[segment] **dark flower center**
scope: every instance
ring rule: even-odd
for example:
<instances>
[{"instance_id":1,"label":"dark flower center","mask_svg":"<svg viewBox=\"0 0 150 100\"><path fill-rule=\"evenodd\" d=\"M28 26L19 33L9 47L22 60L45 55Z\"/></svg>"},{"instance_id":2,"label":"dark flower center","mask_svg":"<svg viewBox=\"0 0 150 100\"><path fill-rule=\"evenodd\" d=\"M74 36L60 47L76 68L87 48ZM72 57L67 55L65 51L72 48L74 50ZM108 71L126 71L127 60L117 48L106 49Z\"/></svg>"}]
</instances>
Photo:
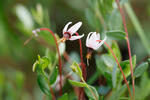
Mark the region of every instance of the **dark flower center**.
<instances>
[{"instance_id":1,"label":"dark flower center","mask_svg":"<svg viewBox=\"0 0 150 100\"><path fill-rule=\"evenodd\" d=\"M87 52L91 52L91 54L94 50L92 48L88 48L87 51Z\"/></svg>"},{"instance_id":2,"label":"dark flower center","mask_svg":"<svg viewBox=\"0 0 150 100\"><path fill-rule=\"evenodd\" d=\"M64 37L68 39L69 38L71 38L71 34L69 32L65 32L63 36Z\"/></svg>"}]
</instances>

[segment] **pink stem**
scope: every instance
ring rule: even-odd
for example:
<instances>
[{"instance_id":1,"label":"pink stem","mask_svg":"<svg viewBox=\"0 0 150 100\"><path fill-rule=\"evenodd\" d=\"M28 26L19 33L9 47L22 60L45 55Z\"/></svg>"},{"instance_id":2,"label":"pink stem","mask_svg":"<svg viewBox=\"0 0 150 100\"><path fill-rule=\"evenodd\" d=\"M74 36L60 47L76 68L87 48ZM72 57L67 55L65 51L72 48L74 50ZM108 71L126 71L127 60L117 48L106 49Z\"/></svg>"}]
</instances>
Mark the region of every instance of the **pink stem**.
<instances>
[{"instance_id":1,"label":"pink stem","mask_svg":"<svg viewBox=\"0 0 150 100\"><path fill-rule=\"evenodd\" d=\"M131 52L129 39L128 34L126 23L124 14L122 8L120 6L119 0L116 0L117 5L119 9L120 13L122 17L124 27L126 34L126 40L128 48L128 51L130 63L130 67L132 80L133 94L133 100L134 100L135 94L134 80L133 73L133 68L132 61Z\"/></svg>"},{"instance_id":2,"label":"pink stem","mask_svg":"<svg viewBox=\"0 0 150 100\"><path fill-rule=\"evenodd\" d=\"M49 31L52 35L55 41L58 54L59 62L59 67L60 79L60 83L59 81L60 87L60 91L59 92L61 96L62 94L62 65L60 53L58 45L57 40L54 33L49 29L47 28L40 28L40 30L45 30Z\"/></svg>"},{"instance_id":3,"label":"pink stem","mask_svg":"<svg viewBox=\"0 0 150 100\"><path fill-rule=\"evenodd\" d=\"M55 95L51 86L50 87L50 91L52 95L53 100L56 100Z\"/></svg>"},{"instance_id":4,"label":"pink stem","mask_svg":"<svg viewBox=\"0 0 150 100\"><path fill-rule=\"evenodd\" d=\"M84 79L86 80L86 68L84 67L86 67L83 61L83 55L82 48L82 44L81 39L79 39L79 43L80 51L80 56L82 69ZM78 36L80 35L78 33L74 33Z\"/></svg>"},{"instance_id":5,"label":"pink stem","mask_svg":"<svg viewBox=\"0 0 150 100\"><path fill-rule=\"evenodd\" d=\"M114 53L110 46L105 42L104 42L106 45L110 50L116 61L119 67L124 79L128 89L129 94L131 98L131 100L132 100L131 91L128 83L122 69L121 65L120 65L118 60L117 59L117 58ZM101 42L103 40L98 40L96 41Z\"/></svg>"},{"instance_id":6,"label":"pink stem","mask_svg":"<svg viewBox=\"0 0 150 100\"><path fill-rule=\"evenodd\" d=\"M80 51L80 56L82 69L83 77L86 82L86 65L84 63L83 58L82 45L81 39L79 39L79 43ZM81 93L79 95L79 100L82 98L80 97L83 97L82 99L84 100L84 92L83 88L81 88L80 91ZM80 35L78 33L74 33L78 36Z\"/></svg>"}]
</instances>

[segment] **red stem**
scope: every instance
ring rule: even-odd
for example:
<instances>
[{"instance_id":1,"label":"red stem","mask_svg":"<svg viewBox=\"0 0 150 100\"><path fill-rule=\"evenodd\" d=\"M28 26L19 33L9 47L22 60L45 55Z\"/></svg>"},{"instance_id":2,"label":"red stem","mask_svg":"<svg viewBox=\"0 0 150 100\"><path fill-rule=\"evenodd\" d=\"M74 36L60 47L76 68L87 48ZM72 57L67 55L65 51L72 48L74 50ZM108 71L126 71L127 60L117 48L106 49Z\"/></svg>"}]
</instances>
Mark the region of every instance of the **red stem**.
<instances>
[{"instance_id":1,"label":"red stem","mask_svg":"<svg viewBox=\"0 0 150 100\"><path fill-rule=\"evenodd\" d=\"M131 98L131 100L132 100L131 91L128 83L122 69L121 65L120 65L118 60L117 59L117 58L114 53L110 46L105 42L104 42L106 45L110 50L116 61L119 67L124 79L128 89L129 94ZM103 40L98 40L96 41L101 42Z\"/></svg>"},{"instance_id":2,"label":"red stem","mask_svg":"<svg viewBox=\"0 0 150 100\"><path fill-rule=\"evenodd\" d=\"M49 29L47 28L40 28L40 30L45 30L49 31L52 35L55 41L58 54L59 62L59 67L60 79L60 83L59 81L60 87L60 91L59 92L61 96L62 94L62 66L60 53L57 41L55 34Z\"/></svg>"},{"instance_id":3,"label":"red stem","mask_svg":"<svg viewBox=\"0 0 150 100\"><path fill-rule=\"evenodd\" d=\"M79 39L79 43L80 51L80 56L82 69L83 77L86 82L86 65L84 63L83 58L82 45L81 39ZM79 100L80 100L82 96L83 98L82 99L84 100L84 91L82 87L80 90L81 94L80 92L78 99L79 97ZM75 34L78 36L80 35L76 32Z\"/></svg>"},{"instance_id":4,"label":"red stem","mask_svg":"<svg viewBox=\"0 0 150 100\"><path fill-rule=\"evenodd\" d=\"M82 48L82 44L81 39L79 39L79 43L80 51L80 57L81 61L82 71L84 79L85 81L86 79L86 67L83 61L83 55ZM78 36L80 35L78 33L74 33Z\"/></svg>"},{"instance_id":5,"label":"red stem","mask_svg":"<svg viewBox=\"0 0 150 100\"><path fill-rule=\"evenodd\" d=\"M55 100L56 100L52 87L50 85L50 91L52 95L52 99Z\"/></svg>"},{"instance_id":6,"label":"red stem","mask_svg":"<svg viewBox=\"0 0 150 100\"><path fill-rule=\"evenodd\" d=\"M131 52L129 39L128 34L126 23L124 14L122 8L120 6L119 0L116 0L117 5L119 9L120 13L122 17L124 27L126 34L126 40L128 48L128 51L130 63L130 67L132 80L133 94L133 100L134 100L135 94L134 80L133 73L133 68L132 61Z\"/></svg>"}]
</instances>

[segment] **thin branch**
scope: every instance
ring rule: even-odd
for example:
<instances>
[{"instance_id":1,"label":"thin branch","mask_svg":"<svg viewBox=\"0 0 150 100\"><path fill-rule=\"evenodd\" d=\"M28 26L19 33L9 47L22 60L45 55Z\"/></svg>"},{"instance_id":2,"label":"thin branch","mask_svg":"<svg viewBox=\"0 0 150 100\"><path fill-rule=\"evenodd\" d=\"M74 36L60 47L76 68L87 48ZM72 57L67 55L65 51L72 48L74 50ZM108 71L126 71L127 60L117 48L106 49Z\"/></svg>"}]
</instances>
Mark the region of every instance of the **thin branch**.
<instances>
[{"instance_id":1,"label":"thin branch","mask_svg":"<svg viewBox=\"0 0 150 100\"><path fill-rule=\"evenodd\" d=\"M119 0L116 0L117 5L119 9L122 19L124 27L126 34L126 40L128 48L128 51L130 63L130 67L132 80L133 94L133 100L134 100L135 94L134 80L133 73L133 68L132 61L131 52L129 39L128 34L126 23L124 14L122 8L120 6Z\"/></svg>"},{"instance_id":2,"label":"thin branch","mask_svg":"<svg viewBox=\"0 0 150 100\"><path fill-rule=\"evenodd\" d=\"M129 94L131 98L131 100L132 100L132 97L130 88L125 76L122 69L121 65L120 65L118 60L110 46L105 42L104 42L111 52L115 59L118 65L123 76L125 82L127 86ZM98 40L96 41L101 42L103 40Z\"/></svg>"},{"instance_id":3,"label":"thin branch","mask_svg":"<svg viewBox=\"0 0 150 100\"><path fill-rule=\"evenodd\" d=\"M55 34L49 29L47 28L40 28L40 30L45 30L49 31L52 35L55 41L58 54L59 62L59 67L60 79L60 83L59 81L60 87L60 91L59 92L61 96L62 94L62 65L60 53L57 41Z\"/></svg>"}]
</instances>

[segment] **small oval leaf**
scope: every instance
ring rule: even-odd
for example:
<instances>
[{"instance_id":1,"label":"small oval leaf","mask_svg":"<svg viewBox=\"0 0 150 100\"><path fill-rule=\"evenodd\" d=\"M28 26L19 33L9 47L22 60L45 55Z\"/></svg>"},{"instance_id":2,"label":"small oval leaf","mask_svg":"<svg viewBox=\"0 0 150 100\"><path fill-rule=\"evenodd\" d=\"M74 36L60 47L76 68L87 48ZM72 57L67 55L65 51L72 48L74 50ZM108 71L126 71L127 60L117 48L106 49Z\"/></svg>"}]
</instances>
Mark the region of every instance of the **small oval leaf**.
<instances>
[{"instance_id":1,"label":"small oval leaf","mask_svg":"<svg viewBox=\"0 0 150 100\"><path fill-rule=\"evenodd\" d=\"M69 80L70 84L74 85L72 86L82 87L86 87L86 84L84 83L71 80Z\"/></svg>"},{"instance_id":2,"label":"small oval leaf","mask_svg":"<svg viewBox=\"0 0 150 100\"><path fill-rule=\"evenodd\" d=\"M116 40L125 39L126 37L126 33L122 31L116 30L112 31L107 31L106 33L108 37L114 40Z\"/></svg>"},{"instance_id":3,"label":"small oval leaf","mask_svg":"<svg viewBox=\"0 0 150 100\"><path fill-rule=\"evenodd\" d=\"M57 78L58 72L58 67L56 67L54 68L49 80L51 86L52 85L55 83L55 82Z\"/></svg>"},{"instance_id":4,"label":"small oval leaf","mask_svg":"<svg viewBox=\"0 0 150 100\"><path fill-rule=\"evenodd\" d=\"M38 72L37 78L37 82L39 86L43 93L45 93L47 95L51 95L50 92L49 87L47 81L44 76L45 75L43 75L39 73Z\"/></svg>"},{"instance_id":5,"label":"small oval leaf","mask_svg":"<svg viewBox=\"0 0 150 100\"><path fill-rule=\"evenodd\" d=\"M68 100L68 94L66 92L64 95L57 99L60 100Z\"/></svg>"},{"instance_id":6,"label":"small oval leaf","mask_svg":"<svg viewBox=\"0 0 150 100\"><path fill-rule=\"evenodd\" d=\"M95 98L86 86L84 89L84 90L86 94L89 98L90 99L95 100ZM99 97L99 95L96 89L95 88L95 87L88 85L96 96L98 99Z\"/></svg>"},{"instance_id":7,"label":"small oval leaf","mask_svg":"<svg viewBox=\"0 0 150 100\"><path fill-rule=\"evenodd\" d=\"M134 75L135 77L139 77L145 72L148 67L148 63L146 62L145 62L141 64L135 69Z\"/></svg>"}]
</instances>

